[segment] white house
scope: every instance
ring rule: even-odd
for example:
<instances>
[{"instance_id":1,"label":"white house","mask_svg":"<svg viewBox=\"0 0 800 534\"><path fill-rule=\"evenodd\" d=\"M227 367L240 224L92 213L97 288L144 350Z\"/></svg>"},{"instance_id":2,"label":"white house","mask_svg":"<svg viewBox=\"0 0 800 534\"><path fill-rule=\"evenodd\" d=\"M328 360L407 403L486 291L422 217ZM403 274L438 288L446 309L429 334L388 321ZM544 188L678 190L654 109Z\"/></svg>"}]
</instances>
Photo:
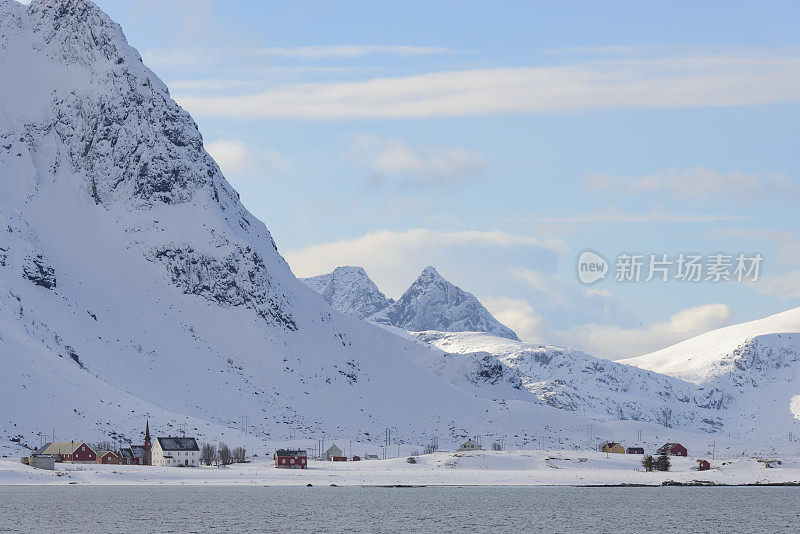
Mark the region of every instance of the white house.
<instances>
[{"instance_id":1,"label":"white house","mask_svg":"<svg viewBox=\"0 0 800 534\"><path fill-rule=\"evenodd\" d=\"M334 457L344 457L344 452L337 446L334 443L330 448L326 450L323 456L326 461L332 461Z\"/></svg>"},{"instance_id":2,"label":"white house","mask_svg":"<svg viewBox=\"0 0 800 534\"><path fill-rule=\"evenodd\" d=\"M193 467L199 466L200 458L200 451L195 438L191 437L157 437L153 443L151 451L152 466L170 466Z\"/></svg>"},{"instance_id":3,"label":"white house","mask_svg":"<svg viewBox=\"0 0 800 534\"><path fill-rule=\"evenodd\" d=\"M462 444L458 450L459 450L459 452L467 451L480 450L483 448L482 447L471 440L468 440Z\"/></svg>"}]
</instances>

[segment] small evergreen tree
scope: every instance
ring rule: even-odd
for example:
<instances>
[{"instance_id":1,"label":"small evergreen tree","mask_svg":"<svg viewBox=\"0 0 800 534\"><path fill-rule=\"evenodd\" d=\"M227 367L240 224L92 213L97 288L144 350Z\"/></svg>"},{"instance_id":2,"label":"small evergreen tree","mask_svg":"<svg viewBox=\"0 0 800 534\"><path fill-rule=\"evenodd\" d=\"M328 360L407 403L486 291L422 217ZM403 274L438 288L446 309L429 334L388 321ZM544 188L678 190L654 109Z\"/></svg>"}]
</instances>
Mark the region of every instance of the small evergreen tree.
<instances>
[{"instance_id":1,"label":"small evergreen tree","mask_svg":"<svg viewBox=\"0 0 800 534\"><path fill-rule=\"evenodd\" d=\"M671 466L670 460L668 456L662 453L656 460L656 464L655 466L658 471L669 471Z\"/></svg>"},{"instance_id":2,"label":"small evergreen tree","mask_svg":"<svg viewBox=\"0 0 800 534\"><path fill-rule=\"evenodd\" d=\"M643 458L642 463L642 465L646 471L647 472L651 472L654 470L655 466L655 461L652 455L647 455Z\"/></svg>"}]
</instances>

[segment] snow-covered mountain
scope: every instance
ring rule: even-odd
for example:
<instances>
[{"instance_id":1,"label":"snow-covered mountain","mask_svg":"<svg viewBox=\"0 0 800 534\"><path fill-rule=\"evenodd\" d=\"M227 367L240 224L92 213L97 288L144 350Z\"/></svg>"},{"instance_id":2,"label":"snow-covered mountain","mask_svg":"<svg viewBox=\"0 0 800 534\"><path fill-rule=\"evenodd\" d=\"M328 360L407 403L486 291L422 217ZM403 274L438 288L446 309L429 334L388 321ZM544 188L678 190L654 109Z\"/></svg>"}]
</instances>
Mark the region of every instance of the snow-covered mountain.
<instances>
[{"instance_id":1,"label":"snow-covered mountain","mask_svg":"<svg viewBox=\"0 0 800 534\"><path fill-rule=\"evenodd\" d=\"M738 434L785 435L789 432L797 433L800 419L800 307L762 319L715 330L653 353L623 360L619 362L679 378L703 387L724 391L730 407L726 430Z\"/></svg>"},{"instance_id":2,"label":"snow-covered mountain","mask_svg":"<svg viewBox=\"0 0 800 534\"><path fill-rule=\"evenodd\" d=\"M336 268L333 272L309 278L299 279L306 285L321 295L325 301L335 309L349 314L361 319L366 319L384 310L394 302L383 294L369 277L363 268L350 266Z\"/></svg>"},{"instance_id":3,"label":"snow-covered mountain","mask_svg":"<svg viewBox=\"0 0 800 534\"><path fill-rule=\"evenodd\" d=\"M180 423L213 438L235 434L246 416L251 433L261 438L343 436L378 441L388 426L399 440L423 443L434 433L444 439L490 431L523 434L530 420L557 421L545 406L528 402L511 410L489 398L478 397L435 376L416 362L434 350L336 311L294 277L265 226L247 211L206 150L195 122L170 97L168 89L127 43L120 27L88 0L34 0L28 7L13 0L0 0L0 297L0 356L4 371L0 379L0 433L30 436L54 430L57 436L95 440L108 435L133 436L148 415L155 432L167 432Z\"/></svg>"},{"instance_id":4,"label":"snow-covered mountain","mask_svg":"<svg viewBox=\"0 0 800 534\"><path fill-rule=\"evenodd\" d=\"M386 298L361 267L339 267L331 273L301 280L308 286L322 295L323 299L339 311L380 324L392 326L411 331L434 330L452 332L484 332L514 340L518 339L515 333L495 319L474 295L455 286L440 275L433 266L428 266L397 301Z\"/></svg>"},{"instance_id":5,"label":"snow-covered mountain","mask_svg":"<svg viewBox=\"0 0 800 534\"><path fill-rule=\"evenodd\" d=\"M645 421L673 428L712 432L722 428L727 406L725 393L719 389L700 387L682 380L591 356L579 351L552 346L531 344L481 333L416 332L414 337L445 352L438 358L428 358L427 365L438 374L456 384L471 384L477 388L507 384L558 409L590 416L595 419Z\"/></svg>"},{"instance_id":6,"label":"snow-covered mountain","mask_svg":"<svg viewBox=\"0 0 800 534\"><path fill-rule=\"evenodd\" d=\"M795 388L797 352L792 323L776 333L775 321L754 334L731 331L733 347L716 355L700 381L664 363L668 377L563 349L522 344L470 294L457 288L429 267L397 302L388 301L363 273L350 268L317 282L324 299L294 277L265 226L247 211L206 150L195 122L170 97L168 89L128 45L120 27L88 0L34 0L28 7L13 0L0 0L0 362L0 436L22 435L26 439L53 431L63 439L138 438L145 416L155 433L173 433L180 423L202 438L217 439L350 438L379 444L387 427L399 441L421 444L436 436L451 444L464 437L485 434L525 439L546 433L564 446L589 444L632 426L670 431L747 430L731 409L755 403L747 414L768 414L774 403L789 414L779 430L788 429L792 415L783 403ZM412 331L436 329L447 333L421 332L416 339L402 330L371 325L357 316ZM762 386L776 393L761 404L755 391ZM246 417L250 438L239 430ZM584 432L588 422L594 424L595 436ZM645 368L648 357L633 363Z\"/></svg>"}]
</instances>

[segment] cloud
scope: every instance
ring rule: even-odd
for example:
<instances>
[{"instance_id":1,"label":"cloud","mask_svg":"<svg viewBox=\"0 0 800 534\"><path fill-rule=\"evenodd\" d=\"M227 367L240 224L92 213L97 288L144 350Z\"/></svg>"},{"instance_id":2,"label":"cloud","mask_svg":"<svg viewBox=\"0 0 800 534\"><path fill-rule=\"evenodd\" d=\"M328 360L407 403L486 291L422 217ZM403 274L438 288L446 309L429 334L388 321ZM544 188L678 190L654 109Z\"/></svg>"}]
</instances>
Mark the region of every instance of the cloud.
<instances>
[{"instance_id":1,"label":"cloud","mask_svg":"<svg viewBox=\"0 0 800 534\"><path fill-rule=\"evenodd\" d=\"M480 300L493 316L499 321L513 330L520 339L534 342L545 343L555 337L553 330L549 327L548 322L538 313L527 299L521 298L499 297L484 297Z\"/></svg>"},{"instance_id":2,"label":"cloud","mask_svg":"<svg viewBox=\"0 0 800 534\"><path fill-rule=\"evenodd\" d=\"M309 60L350 59L381 55L385 56L416 57L454 53L456 51L444 47L399 45L371 45L341 44L343 45L287 47L199 47L177 48L150 48L143 53L144 62L153 68L207 68L228 63L233 59L241 62L256 63L272 58L291 58Z\"/></svg>"},{"instance_id":3,"label":"cloud","mask_svg":"<svg viewBox=\"0 0 800 534\"><path fill-rule=\"evenodd\" d=\"M480 69L438 72L393 78L379 78L363 81L342 81L292 84L244 95L213 95L199 96L177 95L176 99L194 115L201 117L227 117L245 119L283 118L322 119L367 118L424 118L548 112L562 110L613 108L721 107L800 101L800 57L785 53L741 53L732 54L606 59L591 60L558 66Z\"/></svg>"},{"instance_id":4,"label":"cloud","mask_svg":"<svg viewBox=\"0 0 800 534\"><path fill-rule=\"evenodd\" d=\"M257 175L267 177L284 176L290 172L292 166L289 160L277 151L261 148L255 149L248 147L245 143L235 140L221 139L204 144L205 148L218 164L227 178L233 178Z\"/></svg>"},{"instance_id":5,"label":"cloud","mask_svg":"<svg viewBox=\"0 0 800 534\"><path fill-rule=\"evenodd\" d=\"M723 172L699 166L686 169L671 168L649 175L634 177L614 177L603 174L593 174L586 177L582 182L584 189L595 192L638 194L670 194L681 199L710 200L723 198L751 202L756 199L775 198L797 198L800 194L800 182L783 173L761 174L753 174L736 171Z\"/></svg>"},{"instance_id":6,"label":"cloud","mask_svg":"<svg viewBox=\"0 0 800 534\"><path fill-rule=\"evenodd\" d=\"M678 312L671 316L668 321L643 325L638 328L627 328L594 324L584 324L559 333L559 339L564 343L578 348L596 356L612 359L627 358L649 353L712 330L731 324L733 317L732 309L726 304L717 303L693 307Z\"/></svg>"},{"instance_id":7,"label":"cloud","mask_svg":"<svg viewBox=\"0 0 800 534\"><path fill-rule=\"evenodd\" d=\"M616 360L645 354L674 344L694 336L731 324L733 313L729 306L722 304L701 305L677 312L666 321L640 325L634 328L594 323L587 323L563 330L554 329L549 321L526 298L486 297L481 300L490 312L499 320L514 330L521 339L534 343L551 344L579 349L594 356ZM602 307L604 301L618 307L620 301L607 292L600 290L591 290L584 295L589 300L578 305L590 307L597 305ZM595 302L590 302L595 297Z\"/></svg>"},{"instance_id":8,"label":"cloud","mask_svg":"<svg viewBox=\"0 0 800 534\"><path fill-rule=\"evenodd\" d=\"M534 216L526 215L514 217L509 217L509 220L539 223L565 223L569 224L590 223L644 223L685 222L694 223L703 222L718 222L742 220L744 217L738 215L734 216L728 215L679 213L660 210L656 210L644 213L634 213L622 211L614 206L609 206L603 209L581 214L558 216Z\"/></svg>"},{"instance_id":9,"label":"cloud","mask_svg":"<svg viewBox=\"0 0 800 534\"><path fill-rule=\"evenodd\" d=\"M258 55L292 57L311 59L344 58L350 58L374 55L389 55L411 57L454 53L453 49L442 47L399 45L366 45L344 44L345 45L292 47L284 48L264 48L254 50Z\"/></svg>"},{"instance_id":10,"label":"cloud","mask_svg":"<svg viewBox=\"0 0 800 534\"><path fill-rule=\"evenodd\" d=\"M779 297L783 299L800 299L800 270L795 270L780 274L771 276L763 277L754 285L761 294Z\"/></svg>"},{"instance_id":11,"label":"cloud","mask_svg":"<svg viewBox=\"0 0 800 534\"><path fill-rule=\"evenodd\" d=\"M481 154L458 146L444 147L413 147L402 140L383 138L373 134L358 133L348 138L351 144L350 155L354 160L366 163L370 170L370 182L375 185L382 185L388 183L427 185L452 185L458 182L479 177L485 174L485 163Z\"/></svg>"},{"instance_id":12,"label":"cloud","mask_svg":"<svg viewBox=\"0 0 800 534\"><path fill-rule=\"evenodd\" d=\"M306 277L332 271L335 267L343 265L360 265L367 270L381 289L389 295L399 296L427 265L435 265L444 277L452 276L455 284L467 282L466 289L473 291L480 286L480 281L489 282L488 277L498 278L496 274L496 265L508 258L520 255L542 263L554 263L558 257L566 251L566 244L560 240L514 235L499 231L458 231L448 232L424 229L413 229L405 231L377 231L351 239L315 245L300 249L287 251L284 256L297 277ZM488 262L479 260L485 257L493 258Z\"/></svg>"}]
</instances>

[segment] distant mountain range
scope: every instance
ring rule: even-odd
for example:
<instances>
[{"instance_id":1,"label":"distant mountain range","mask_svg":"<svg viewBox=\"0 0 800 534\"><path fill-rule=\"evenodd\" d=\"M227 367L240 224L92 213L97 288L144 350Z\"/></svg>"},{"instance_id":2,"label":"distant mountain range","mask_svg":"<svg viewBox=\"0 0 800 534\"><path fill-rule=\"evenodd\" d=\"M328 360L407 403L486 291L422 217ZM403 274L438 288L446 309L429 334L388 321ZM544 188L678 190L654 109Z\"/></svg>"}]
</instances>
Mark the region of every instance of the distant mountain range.
<instances>
[{"instance_id":1,"label":"distant mountain range","mask_svg":"<svg viewBox=\"0 0 800 534\"><path fill-rule=\"evenodd\" d=\"M516 333L495 319L474 295L455 286L440 275L433 266L428 266L397 301L387 298L361 267L339 267L330 273L300 280L321 295L325 301L336 309L359 318L412 331L432 330L450 332L484 332L518 341Z\"/></svg>"}]
</instances>

